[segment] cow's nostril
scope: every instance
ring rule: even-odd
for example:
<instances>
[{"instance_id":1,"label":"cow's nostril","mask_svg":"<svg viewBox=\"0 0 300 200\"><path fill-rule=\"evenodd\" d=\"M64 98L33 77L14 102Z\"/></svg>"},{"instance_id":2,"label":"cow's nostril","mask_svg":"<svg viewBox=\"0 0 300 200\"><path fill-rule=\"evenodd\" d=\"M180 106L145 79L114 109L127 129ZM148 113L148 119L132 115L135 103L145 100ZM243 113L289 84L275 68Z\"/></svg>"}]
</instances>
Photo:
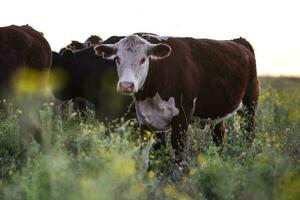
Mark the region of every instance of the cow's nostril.
<instances>
[{"instance_id":1,"label":"cow's nostril","mask_svg":"<svg viewBox=\"0 0 300 200\"><path fill-rule=\"evenodd\" d=\"M125 81L120 83L120 88L122 91L129 92L133 91L134 87L134 84L131 82L127 82Z\"/></svg>"}]
</instances>

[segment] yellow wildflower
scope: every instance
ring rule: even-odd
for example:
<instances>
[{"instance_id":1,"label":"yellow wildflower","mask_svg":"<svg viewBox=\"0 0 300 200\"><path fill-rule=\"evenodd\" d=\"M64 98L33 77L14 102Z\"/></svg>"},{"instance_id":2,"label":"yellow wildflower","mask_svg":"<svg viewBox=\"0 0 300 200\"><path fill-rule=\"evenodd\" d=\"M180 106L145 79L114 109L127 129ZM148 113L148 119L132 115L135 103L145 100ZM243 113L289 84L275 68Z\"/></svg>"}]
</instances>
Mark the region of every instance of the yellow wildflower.
<instances>
[{"instance_id":1,"label":"yellow wildflower","mask_svg":"<svg viewBox=\"0 0 300 200\"><path fill-rule=\"evenodd\" d=\"M206 160L204 155L202 154L201 153L198 157L198 162L201 168L203 168L206 163Z\"/></svg>"},{"instance_id":2,"label":"yellow wildflower","mask_svg":"<svg viewBox=\"0 0 300 200\"><path fill-rule=\"evenodd\" d=\"M169 197L174 197L172 198L176 197L177 192L175 187L170 185L167 185L163 190L165 194Z\"/></svg>"},{"instance_id":3,"label":"yellow wildflower","mask_svg":"<svg viewBox=\"0 0 300 200\"><path fill-rule=\"evenodd\" d=\"M134 160L130 159L118 158L120 159L116 159L112 165L112 171L118 176L116 177L122 178L126 178L131 176L135 174L136 172L136 164Z\"/></svg>"},{"instance_id":4,"label":"yellow wildflower","mask_svg":"<svg viewBox=\"0 0 300 200\"><path fill-rule=\"evenodd\" d=\"M151 170L151 171L148 172L148 178L153 179L156 175L156 173L155 172Z\"/></svg>"},{"instance_id":5,"label":"yellow wildflower","mask_svg":"<svg viewBox=\"0 0 300 200\"><path fill-rule=\"evenodd\" d=\"M12 176L13 175L13 171L11 170L9 170L8 173L9 176Z\"/></svg>"},{"instance_id":6,"label":"yellow wildflower","mask_svg":"<svg viewBox=\"0 0 300 200\"><path fill-rule=\"evenodd\" d=\"M150 136L151 134L151 132L147 130L144 131L147 136Z\"/></svg>"},{"instance_id":7,"label":"yellow wildflower","mask_svg":"<svg viewBox=\"0 0 300 200\"><path fill-rule=\"evenodd\" d=\"M193 168L189 171L189 175L192 176L194 176L196 172L196 170L197 169Z\"/></svg>"},{"instance_id":8,"label":"yellow wildflower","mask_svg":"<svg viewBox=\"0 0 300 200\"><path fill-rule=\"evenodd\" d=\"M129 126L135 126L135 121L134 120L130 120L129 122Z\"/></svg>"},{"instance_id":9,"label":"yellow wildflower","mask_svg":"<svg viewBox=\"0 0 300 200\"><path fill-rule=\"evenodd\" d=\"M153 153L151 153L149 157L151 158L149 159L154 159L155 157Z\"/></svg>"}]
</instances>

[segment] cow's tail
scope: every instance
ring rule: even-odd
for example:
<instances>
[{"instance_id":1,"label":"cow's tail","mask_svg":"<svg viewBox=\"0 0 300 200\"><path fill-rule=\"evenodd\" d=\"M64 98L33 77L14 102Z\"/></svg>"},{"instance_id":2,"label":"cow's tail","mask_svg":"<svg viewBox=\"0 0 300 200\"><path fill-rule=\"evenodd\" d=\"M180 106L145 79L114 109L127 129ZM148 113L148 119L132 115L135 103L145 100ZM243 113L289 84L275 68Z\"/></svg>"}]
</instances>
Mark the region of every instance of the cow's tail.
<instances>
[{"instance_id":1,"label":"cow's tail","mask_svg":"<svg viewBox=\"0 0 300 200\"><path fill-rule=\"evenodd\" d=\"M238 38L231 40L237 43L244 46L245 47L249 50L250 50L253 55L254 55L254 50L251 44L245 39L241 37L239 38Z\"/></svg>"}]
</instances>

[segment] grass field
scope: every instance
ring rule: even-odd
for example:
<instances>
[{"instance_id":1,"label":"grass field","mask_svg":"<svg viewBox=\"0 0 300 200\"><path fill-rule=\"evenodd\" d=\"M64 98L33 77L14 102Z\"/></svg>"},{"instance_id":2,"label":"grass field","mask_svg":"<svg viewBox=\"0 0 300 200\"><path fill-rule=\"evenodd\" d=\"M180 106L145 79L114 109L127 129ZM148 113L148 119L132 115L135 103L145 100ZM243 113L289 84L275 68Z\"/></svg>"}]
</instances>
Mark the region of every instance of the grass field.
<instances>
[{"instance_id":1,"label":"grass field","mask_svg":"<svg viewBox=\"0 0 300 200\"><path fill-rule=\"evenodd\" d=\"M29 143L26 157L22 156L24 148L21 143L20 130L18 119L22 111L4 101L0 102L7 108L0 113L0 163L1 167L0 188L0 200L14 199L41 200L51 199L58 200L69 200L152 199L174 199L187 200L191 199L228 200L232 199L245 200L300 200L300 79L292 78L265 78L260 78L261 90L259 105L257 112L257 136L251 149L246 147L243 122L238 115L226 120L227 135L222 155L218 154L219 149L213 145L209 127L201 128L196 120L190 127L188 140L185 151L185 163L189 168L189 173L178 175L174 174L173 156L170 144L166 147L150 154L149 170L143 168L146 142L139 138L136 128L126 123L109 126L97 121L91 115L84 121L78 114L66 111L62 117L53 114L53 106L51 102L45 103L40 113L40 118L42 134L42 142L38 143L33 140Z\"/></svg>"}]
</instances>

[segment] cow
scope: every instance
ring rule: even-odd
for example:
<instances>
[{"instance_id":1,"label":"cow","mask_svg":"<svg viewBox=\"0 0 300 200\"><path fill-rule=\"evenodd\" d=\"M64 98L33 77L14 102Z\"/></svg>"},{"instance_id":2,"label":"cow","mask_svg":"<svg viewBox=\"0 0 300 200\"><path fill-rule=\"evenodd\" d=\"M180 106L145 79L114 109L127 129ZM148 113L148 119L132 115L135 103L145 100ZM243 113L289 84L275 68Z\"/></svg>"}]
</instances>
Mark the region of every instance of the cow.
<instances>
[{"instance_id":1,"label":"cow","mask_svg":"<svg viewBox=\"0 0 300 200\"><path fill-rule=\"evenodd\" d=\"M249 42L242 38L231 40L225 40L221 41L209 39L198 39L187 37L159 37L155 35L143 34L139 35L135 34L126 37L114 44L101 44L94 47L95 54L103 58L116 61L119 79L117 85L117 91L125 95L131 95L135 102L136 112L139 124L155 131L167 131L171 129L171 144L175 152L175 161L181 163L183 149L186 142L188 126L191 122L193 115L211 123L213 128L212 134L213 140L217 146L222 146L225 129L223 121L242 107L247 119L248 142L251 144L255 136L255 114L259 93L259 83L257 78L255 53Z\"/></svg>"},{"instance_id":2,"label":"cow","mask_svg":"<svg viewBox=\"0 0 300 200\"><path fill-rule=\"evenodd\" d=\"M67 50L69 50L73 52L75 52L83 49L88 48L97 44L101 44L99 43L103 42L102 38L96 35L92 35L86 39L84 43L82 43L76 40L72 40L70 44L69 44L65 47L61 49L60 49L59 53L62 54Z\"/></svg>"},{"instance_id":3,"label":"cow","mask_svg":"<svg viewBox=\"0 0 300 200\"><path fill-rule=\"evenodd\" d=\"M84 44L84 48L88 48L95 45L99 44L103 42L102 38L96 35L91 35L90 37L86 39L86 41L82 44Z\"/></svg>"},{"instance_id":4,"label":"cow","mask_svg":"<svg viewBox=\"0 0 300 200\"><path fill-rule=\"evenodd\" d=\"M82 43L76 40L72 40L70 44L69 44L65 47L61 49L60 48L59 54L64 54L65 51L70 50L70 51L75 52L84 48L85 47L84 43Z\"/></svg>"},{"instance_id":5,"label":"cow","mask_svg":"<svg viewBox=\"0 0 300 200\"><path fill-rule=\"evenodd\" d=\"M44 100L50 100L51 96L47 89L47 83L48 73L50 69L52 60L51 48L41 32L35 30L35 29L28 25L21 26L11 25L12 26L0 27L0 66L1 70L0 77L0 95L1 99L5 98L14 103L14 105L21 109L22 113L20 115L20 130L22 143L25 150L28 147L31 136L37 137L41 138L39 127L37 123L39 123L38 116L38 110ZM26 151L20 153L24 156Z\"/></svg>"},{"instance_id":6,"label":"cow","mask_svg":"<svg viewBox=\"0 0 300 200\"><path fill-rule=\"evenodd\" d=\"M4 95L3 93L12 91L12 80L15 74L22 69L26 69L29 68L34 70L38 70L43 72L47 72L50 68L52 59L51 54L51 50L49 45L45 38L43 37L42 33L37 31L30 26L26 25L21 26L11 25L12 26L0 27L0 65L1 69L0 80L0 92Z\"/></svg>"},{"instance_id":7,"label":"cow","mask_svg":"<svg viewBox=\"0 0 300 200\"><path fill-rule=\"evenodd\" d=\"M63 87L53 92L55 97L60 100L65 101L72 99L75 99L75 104L79 98L81 106L84 98L85 99L93 104L96 112L96 118L101 121L108 121L125 116L132 102L132 98L119 95L115 90L115 84L118 80L115 63L112 61L101 58L94 54L93 45L87 48L84 48L73 51L69 49L60 54L52 51L53 57L53 61L52 70L56 75L55 71L63 71L65 83ZM113 43L119 41L122 37L113 36L101 43ZM127 116L127 118L134 116L132 114ZM98 41L102 39L99 36ZM92 37L97 39L94 35Z\"/></svg>"}]
</instances>

